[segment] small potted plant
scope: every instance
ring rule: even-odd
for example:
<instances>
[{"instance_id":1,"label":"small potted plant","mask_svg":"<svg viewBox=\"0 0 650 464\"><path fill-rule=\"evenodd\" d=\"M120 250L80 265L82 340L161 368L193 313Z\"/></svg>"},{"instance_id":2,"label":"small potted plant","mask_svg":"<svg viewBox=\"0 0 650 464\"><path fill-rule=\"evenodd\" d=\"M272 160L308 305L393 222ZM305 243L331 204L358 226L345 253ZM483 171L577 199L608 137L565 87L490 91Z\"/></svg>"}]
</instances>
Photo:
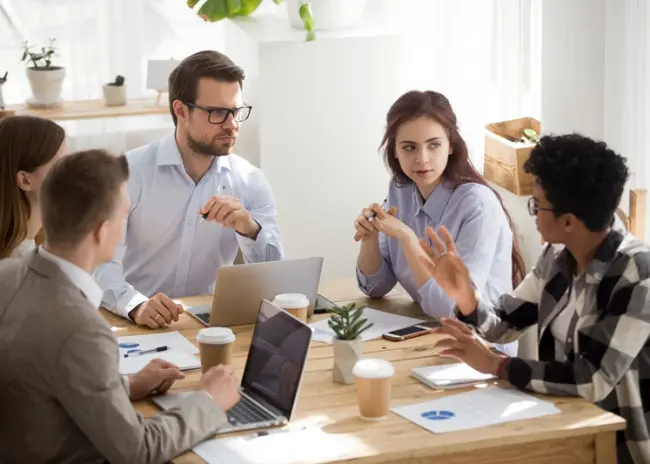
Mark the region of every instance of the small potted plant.
<instances>
[{"instance_id":1,"label":"small potted plant","mask_svg":"<svg viewBox=\"0 0 650 464\"><path fill-rule=\"evenodd\" d=\"M361 357L362 351L362 343L361 334L374 325L368 322L367 319L362 317L364 307L356 307L355 302L344 306L335 306L329 309L333 313L328 322L329 327L334 331L333 346L334 355L333 378L334 382L346 384L351 384L355 382L354 376L352 372L355 364Z\"/></svg>"},{"instance_id":2,"label":"small potted plant","mask_svg":"<svg viewBox=\"0 0 650 464\"><path fill-rule=\"evenodd\" d=\"M27 71L27 75L32 92L33 98L27 101L28 106L39 108L48 108L61 106L61 98L62 84L65 77L65 68L51 65L53 58L56 54L55 39L50 39L49 44L47 45L35 48L26 41L24 45L23 55L21 61L28 63Z\"/></svg>"},{"instance_id":3,"label":"small potted plant","mask_svg":"<svg viewBox=\"0 0 650 464\"><path fill-rule=\"evenodd\" d=\"M105 104L105 106L123 106L126 104L125 79L122 75L117 75L114 82L111 82L103 85L103 93Z\"/></svg>"}]
</instances>

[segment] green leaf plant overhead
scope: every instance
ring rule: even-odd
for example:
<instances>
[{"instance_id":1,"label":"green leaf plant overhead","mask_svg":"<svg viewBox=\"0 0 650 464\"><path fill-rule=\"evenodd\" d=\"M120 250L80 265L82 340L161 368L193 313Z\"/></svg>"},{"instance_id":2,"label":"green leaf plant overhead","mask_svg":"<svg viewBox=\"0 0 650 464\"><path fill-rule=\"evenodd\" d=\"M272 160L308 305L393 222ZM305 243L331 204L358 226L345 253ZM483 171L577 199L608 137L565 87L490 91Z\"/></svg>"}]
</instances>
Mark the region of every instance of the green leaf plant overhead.
<instances>
[{"instance_id":1,"label":"green leaf plant overhead","mask_svg":"<svg viewBox=\"0 0 650 464\"><path fill-rule=\"evenodd\" d=\"M206 0L198 9L196 12L204 21L217 22L229 18L246 17L250 15L259 7L263 0ZM308 3L301 3L299 10L299 14L306 32L306 41L311 41L315 39L314 23L312 15L311 9ZM202 0L187 0L188 7L194 10ZM284 0L272 0L275 4L280 5Z\"/></svg>"}]
</instances>

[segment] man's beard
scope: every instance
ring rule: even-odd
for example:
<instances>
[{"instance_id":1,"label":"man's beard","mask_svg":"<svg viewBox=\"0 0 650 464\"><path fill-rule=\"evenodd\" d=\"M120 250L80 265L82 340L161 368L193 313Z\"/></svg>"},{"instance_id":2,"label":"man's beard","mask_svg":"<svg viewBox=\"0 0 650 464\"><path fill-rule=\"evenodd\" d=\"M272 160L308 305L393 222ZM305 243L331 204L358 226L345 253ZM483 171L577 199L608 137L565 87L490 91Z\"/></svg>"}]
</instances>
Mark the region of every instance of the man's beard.
<instances>
[{"instance_id":1,"label":"man's beard","mask_svg":"<svg viewBox=\"0 0 650 464\"><path fill-rule=\"evenodd\" d=\"M212 144L201 141L192 137L191 134L188 134L188 145L191 150L198 154L208 157L217 157L229 155L234 145L234 144L225 143L219 144ZM231 136L234 140L236 135L224 134L220 136Z\"/></svg>"}]
</instances>

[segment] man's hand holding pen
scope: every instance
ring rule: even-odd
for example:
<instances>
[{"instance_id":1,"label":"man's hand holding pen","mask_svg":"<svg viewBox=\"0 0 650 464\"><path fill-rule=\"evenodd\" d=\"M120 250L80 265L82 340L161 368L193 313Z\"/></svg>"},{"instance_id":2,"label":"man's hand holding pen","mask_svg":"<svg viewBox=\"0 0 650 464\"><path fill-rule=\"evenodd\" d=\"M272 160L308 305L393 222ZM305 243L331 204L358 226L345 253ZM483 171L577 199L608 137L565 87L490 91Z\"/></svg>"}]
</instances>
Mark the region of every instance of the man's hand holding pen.
<instances>
[{"instance_id":1,"label":"man's hand holding pen","mask_svg":"<svg viewBox=\"0 0 650 464\"><path fill-rule=\"evenodd\" d=\"M220 195L222 196L213 196L201 209L198 213L202 216L202 220L215 222L223 226L234 230L243 236L254 239L258 234L261 228L259 224L255 221L249 211L248 212L237 197Z\"/></svg>"}]
</instances>

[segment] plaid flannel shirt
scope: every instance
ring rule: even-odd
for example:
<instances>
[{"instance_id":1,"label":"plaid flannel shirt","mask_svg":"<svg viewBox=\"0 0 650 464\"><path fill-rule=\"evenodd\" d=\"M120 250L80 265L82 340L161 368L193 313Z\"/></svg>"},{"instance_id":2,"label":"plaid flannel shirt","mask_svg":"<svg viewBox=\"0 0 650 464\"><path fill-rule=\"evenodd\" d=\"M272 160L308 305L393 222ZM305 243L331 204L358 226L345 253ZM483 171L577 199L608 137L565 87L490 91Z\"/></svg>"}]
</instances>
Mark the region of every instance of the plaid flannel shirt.
<instances>
[{"instance_id":1,"label":"plaid flannel shirt","mask_svg":"<svg viewBox=\"0 0 650 464\"><path fill-rule=\"evenodd\" d=\"M566 340L557 340L552 334L549 326L566 305L573 282L574 259L567 249L547 246L535 267L512 293L504 295L494 304L480 299L476 311L466 318L456 310L458 319L474 326L489 342L504 343L517 339L526 328L538 324L539 361L511 358L506 377L514 386L543 394L580 396L627 420L626 430L617 433L617 455L619 464L650 462L650 249L631 235L611 229L584 275L579 301L568 328Z\"/></svg>"}]
</instances>

